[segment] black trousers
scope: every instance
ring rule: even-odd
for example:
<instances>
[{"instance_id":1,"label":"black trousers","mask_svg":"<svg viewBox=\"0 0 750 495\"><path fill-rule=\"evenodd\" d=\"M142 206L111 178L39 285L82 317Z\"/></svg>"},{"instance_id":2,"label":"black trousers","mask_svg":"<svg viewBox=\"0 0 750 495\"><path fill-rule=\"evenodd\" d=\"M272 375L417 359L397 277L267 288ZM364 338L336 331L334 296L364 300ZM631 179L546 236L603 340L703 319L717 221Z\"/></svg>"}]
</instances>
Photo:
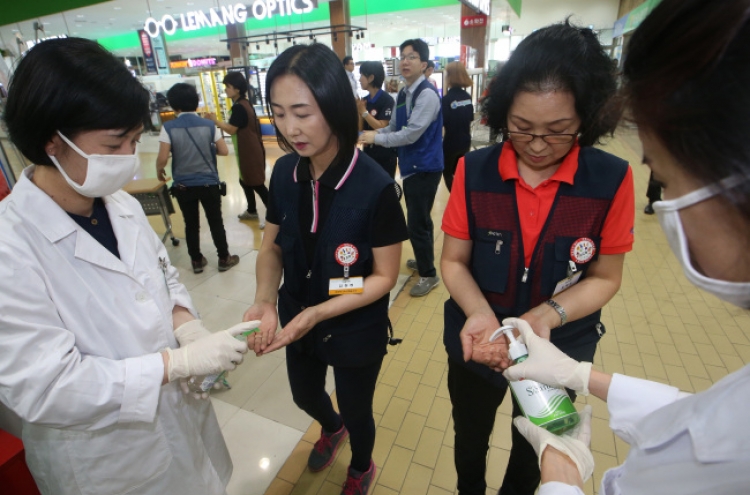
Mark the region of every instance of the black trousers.
<instances>
[{"instance_id":1,"label":"black trousers","mask_svg":"<svg viewBox=\"0 0 750 495\"><path fill-rule=\"evenodd\" d=\"M661 200L661 195L663 184L659 181L654 179L653 172L651 172L649 178L647 190L647 196L649 203Z\"/></svg>"},{"instance_id":2,"label":"black trousers","mask_svg":"<svg viewBox=\"0 0 750 495\"><path fill-rule=\"evenodd\" d=\"M255 196L256 192L261 200L263 205L267 207L268 203L269 192L265 184L263 184L256 186L250 186L246 184L240 179L240 184L243 189L247 202L247 211L250 213L257 213L257 208Z\"/></svg>"},{"instance_id":3,"label":"black trousers","mask_svg":"<svg viewBox=\"0 0 750 495\"><path fill-rule=\"evenodd\" d=\"M397 153L390 149L372 145L368 145L363 148L363 152L372 158L388 173L390 177L395 178L395 175L397 167Z\"/></svg>"},{"instance_id":4,"label":"black trousers","mask_svg":"<svg viewBox=\"0 0 750 495\"><path fill-rule=\"evenodd\" d=\"M181 188L174 188L174 196L178 203L182 212L185 224L186 242L191 260L200 261L202 257L200 246L200 219L199 204L203 207L215 247L217 248L217 253L220 259L226 258L229 254L221 210L221 196L218 185L209 185Z\"/></svg>"},{"instance_id":5,"label":"black trousers","mask_svg":"<svg viewBox=\"0 0 750 495\"><path fill-rule=\"evenodd\" d=\"M494 426L496 412L505 397L508 386L506 381L501 388L492 384L458 363L449 359L448 387L452 404L455 437L454 460L458 476L458 495L486 495L486 483L485 478L487 454L489 449L489 439ZM533 495L541 480L536 453L533 448L513 425L511 429L512 445L508 464L499 495ZM595 353L597 341L564 351L575 360L592 361ZM521 415L521 410L513 398L513 417ZM567 390L574 402L576 397L574 392ZM489 469L497 469L496 465Z\"/></svg>"},{"instance_id":6,"label":"black trousers","mask_svg":"<svg viewBox=\"0 0 750 495\"><path fill-rule=\"evenodd\" d=\"M441 177L441 172L425 172L412 175L403 180L403 189L407 211L407 224L410 240L412 244L420 277L436 277L436 269L434 263L434 227L431 215L432 208Z\"/></svg>"},{"instance_id":7,"label":"black trousers","mask_svg":"<svg viewBox=\"0 0 750 495\"><path fill-rule=\"evenodd\" d=\"M458 160L465 155L470 150L469 146L465 149L452 152L444 152L444 165L443 176L447 189L451 192L453 180Z\"/></svg>"},{"instance_id":8,"label":"black trousers","mask_svg":"<svg viewBox=\"0 0 750 495\"><path fill-rule=\"evenodd\" d=\"M351 468L363 472L369 469L375 438L375 426L372 406L376 382L382 363L382 358L371 364L361 367L333 367L337 400L341 416L334 410L330 397L325 389L325 383L328 364L315 355L305 353L292 346L286 346L286 363L291 390L295 404L320 423L326 432L335 432L340 428L342 419L349 433L352 453Z\"/></svg>"}]
</instances>

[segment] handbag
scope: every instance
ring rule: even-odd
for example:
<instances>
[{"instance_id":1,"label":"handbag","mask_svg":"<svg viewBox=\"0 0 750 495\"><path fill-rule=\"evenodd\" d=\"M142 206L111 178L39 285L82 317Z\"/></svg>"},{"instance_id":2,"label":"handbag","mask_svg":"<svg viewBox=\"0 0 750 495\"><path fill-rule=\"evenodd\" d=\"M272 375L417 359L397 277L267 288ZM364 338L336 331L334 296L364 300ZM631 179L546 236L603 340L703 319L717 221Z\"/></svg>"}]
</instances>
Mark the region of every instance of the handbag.
<instances>
[{"instance_id":1,"label":"handbag","mask_svg":"<svg viewBox=\"0 0 750 495\"><path fill-rule=\"evenodd\" d=\"M226 182L219 180L218 170L214 161L213 168L214 172L216 173L216 177L219 182L219 191L222 196L226 196L227 192L227 187ZM189 137L195 146L199 153L206 163L211 169L211 163L206 159L189 130L190 129L186 127L185 129ZM211 145L213 148L214 144L212 141Z\"/></svg>"}]
</instances>

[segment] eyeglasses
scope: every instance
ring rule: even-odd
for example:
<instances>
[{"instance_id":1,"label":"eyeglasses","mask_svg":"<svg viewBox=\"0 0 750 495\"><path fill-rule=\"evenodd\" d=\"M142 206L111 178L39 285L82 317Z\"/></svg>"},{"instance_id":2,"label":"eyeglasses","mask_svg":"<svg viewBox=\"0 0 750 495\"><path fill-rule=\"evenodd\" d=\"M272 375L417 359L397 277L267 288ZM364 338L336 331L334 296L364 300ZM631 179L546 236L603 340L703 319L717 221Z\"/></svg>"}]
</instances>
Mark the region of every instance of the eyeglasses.
<instances>
[{"instance_id":1,"label":"eyeglasses","mask_svg":"<svg viewBox=\"0 0 750 495\"><path fill-rule=\"evenodd\" d=\"M510 131L506 131L509 140L514 142L525 143L532 142L535 138L539 138L549 144L566 144L574 141L578 135L577 133L571 134L565 134L561 133L540 135L522 132Z\"/></svg>"},{"instance_id":2,"label":"eyeglasses","mask_svg":"<svg viewBox=\"0 0 750 495\"><path fill-rule=\"evenodd\" d=\"M400 56L399 59L401 61L409 60L410 61L418 60L420 58L418 54L411 54L407 56Z\"/></svg>"}]
</instances>

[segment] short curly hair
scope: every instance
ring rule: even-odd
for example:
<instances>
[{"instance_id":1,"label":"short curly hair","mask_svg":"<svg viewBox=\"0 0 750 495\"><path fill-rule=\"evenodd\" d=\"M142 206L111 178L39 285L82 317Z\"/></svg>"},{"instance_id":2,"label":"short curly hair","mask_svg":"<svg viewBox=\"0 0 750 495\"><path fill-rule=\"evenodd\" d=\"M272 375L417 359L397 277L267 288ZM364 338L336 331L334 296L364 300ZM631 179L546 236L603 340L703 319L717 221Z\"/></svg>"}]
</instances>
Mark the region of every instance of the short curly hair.
<instances>
[{"instance_id":1,"label":"short curly hair","mask_svg":"<svg viewBox=\"0 0 750 495\"><path fill-rule=\"evenodd\" d=\"M490 85L489 93L483 104L483 114L487 119L489 127L499 132L507 131L507 115L518 92L531 92L568 91L574 95L576 112L581 120L579 143L583 146L595 145L601 138L614 132L619 116L616 112L609 111L609 103L617 90L614 61L608 57L592 30L573 26L567 20L563 23L551 25L534 32L522 41Z\"/></svg>"}]
</instances>

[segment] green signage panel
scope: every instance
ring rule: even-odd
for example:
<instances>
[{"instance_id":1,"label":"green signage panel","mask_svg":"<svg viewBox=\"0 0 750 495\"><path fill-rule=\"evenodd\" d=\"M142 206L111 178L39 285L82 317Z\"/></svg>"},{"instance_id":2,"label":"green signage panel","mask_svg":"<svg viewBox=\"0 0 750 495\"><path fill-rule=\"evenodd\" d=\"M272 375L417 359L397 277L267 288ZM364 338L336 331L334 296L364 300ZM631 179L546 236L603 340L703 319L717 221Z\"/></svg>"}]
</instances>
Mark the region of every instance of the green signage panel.
<instances>
[{"instance_id":1,"label":"green signage panel","mask_svg":"<svg viewBox=\"0 0 750 495\"><path fill-rule=\"evenodd\" d=\"M508 3L513 10L520 19L521 15L522 0L507 0Z\"/></svg>"},{"instance_id":2,"label":"green signage panel","mask_svg":"<svg viewBox=\"0 0 750 495\"><path fill-rule=\"evenodd\" d=\"M10 1L4 2L0 12L0 24L5 25L66 11L106 2L107 0L35 0L33 1Z\"/></svg>"}]
</instances>

